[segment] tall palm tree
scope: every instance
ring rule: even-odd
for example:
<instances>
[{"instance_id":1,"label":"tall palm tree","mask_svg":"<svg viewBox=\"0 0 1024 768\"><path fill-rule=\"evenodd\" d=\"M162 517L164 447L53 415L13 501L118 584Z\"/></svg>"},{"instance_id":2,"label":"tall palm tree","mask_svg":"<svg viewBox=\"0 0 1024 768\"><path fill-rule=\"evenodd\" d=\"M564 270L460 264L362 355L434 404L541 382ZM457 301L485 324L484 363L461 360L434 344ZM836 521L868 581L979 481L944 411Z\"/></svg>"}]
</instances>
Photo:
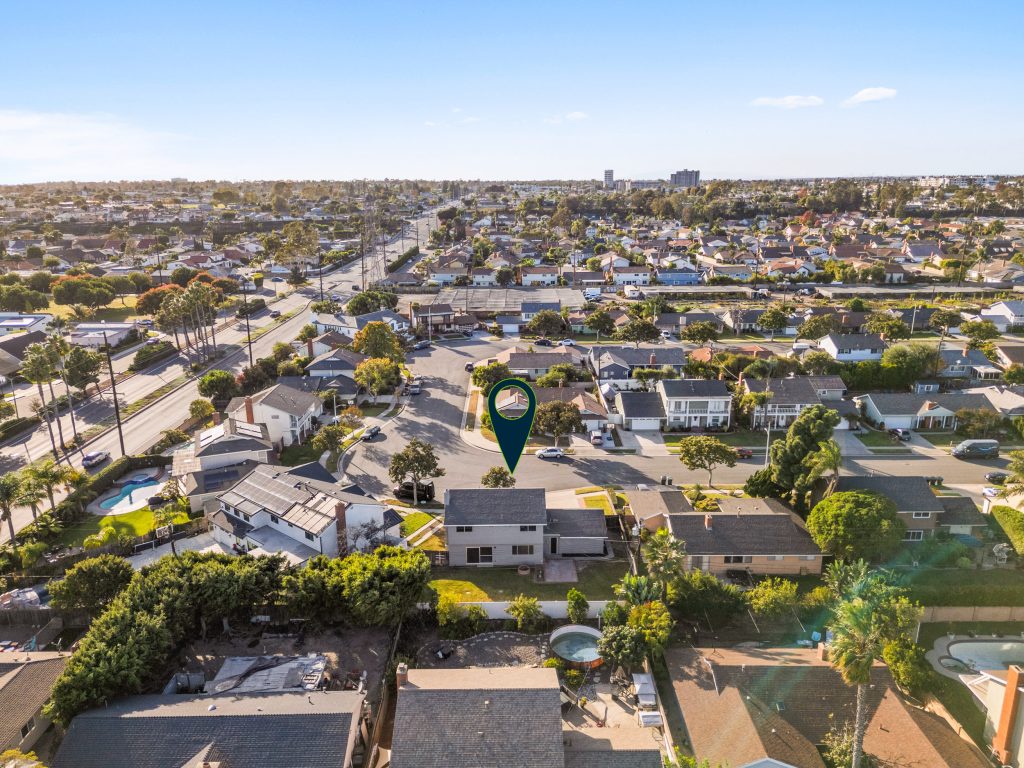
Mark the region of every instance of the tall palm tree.
<instances>
[{"instance_id":1,"label":"tall palm tree","mask_svg":"<svg viewBox=\"0 0 1024 768\"><path fill-rule=\"evenodd\" d=\"M21 476L16 473L8 473L0 476L0 520L7 521L11 544L17 546L16 533L13 522L13 509L18 504L21 491Z\"/></svg>"},{"instance_id":2,"label":"tall palm tree","mask_svg":"<svg viewBox=\"0 0 1024 768\"><path fill-rule=\"evenodd\" d=\"M862 757L867 715L866 708L871 669L876 659L881 656L884 639L874 616L876 606L861 596L841 602L837 607L832 622L833 639L829 652L831 662L838 671L847 685L856 686L856 709L853 738L851 768L859 768Z\"/></svg>"},{"instance_id":3,"label":"tall palm tree","mask_svg":"<svg viewBox=\"0 0 1024 768\"><path fill-rule=\"evenodd\" d=\"M672 536L667 529L661 528L655 533L644 538L641 549L644 561L651 576L663 585L667 585L676 575L681 574L684 569L686 555L685 542Z\"/></svg>"},{"instance_id":4,"label":"tall palm tree","mask_svg":"<svg viewBox=\"0 0 1024 768\"><path fill-rule=\"evenodd\" d=\"M30 507L34 523L38 521L38 507L40 502L45 496L45 491L42 486L32 472L27 469L19 473L21 480L21 485L20 494L16 503L22 506L26 505Z\"/></svg>"},{"instance_id":5,"label":"tall palm tree","mask_svg":"<svg viewBox=\"0 0 1024 768\"><path fill-rule=\"evenodd\" d=\"M70 351L70 344L62 335L54 334L47 340L47 344L52 364L55 372L64 383L75 444L78 440L77 421L75 416L73 394L65 375L65 359ZM51 398L53 397L53 386L51 380L50 384ZM59 411L56 417L59 428L60 424ZM60 435L62 443L64 438Z\"/></svg>"},{"instance_id":6,"label":"tall palm tree","mask_svg":"<svg viewBox=\"0 0 1024 768\"><path fill-rule=\"evenodd\" d=\"M819 443L818 450L808 456L807 461L811 471L811 483L827 473L831 473L825 493L826 498L833 493L839 478L843 458L840 447L834 439L829 439Z\"/></svg>"},{"instance_id":7,"label":"tall palm tree","mask_svg":"<svg viewBox=\"0 0 1024 768\"><path fill-rule=\"evenodd\" d=\"M55 508L55 490L62 486L66 489L79 483L83 477L83 473L72 467L58 464L52 460L48 460L29 467L25 470L27 475L32 478L32 482L37 483L49 500L51 513Z\"/></svg>"},{"instance_id":8,"label":"tall palm tree","mask_svg":"<svg viewBox=\"0 0 1024 768\"><path fill-rule=\"evenodd\" d=\"M23 378L31 383L36 384L43 410L42 414L48 430L54 457L58 459L60 455L57 449L56 441L48 413L45 407L46 403L43 382L49 382L53 377L53 372L51 360L46 347L42 344L37 343L29 346L26 350L20 372Z\"/></svg>"}]
</instances>

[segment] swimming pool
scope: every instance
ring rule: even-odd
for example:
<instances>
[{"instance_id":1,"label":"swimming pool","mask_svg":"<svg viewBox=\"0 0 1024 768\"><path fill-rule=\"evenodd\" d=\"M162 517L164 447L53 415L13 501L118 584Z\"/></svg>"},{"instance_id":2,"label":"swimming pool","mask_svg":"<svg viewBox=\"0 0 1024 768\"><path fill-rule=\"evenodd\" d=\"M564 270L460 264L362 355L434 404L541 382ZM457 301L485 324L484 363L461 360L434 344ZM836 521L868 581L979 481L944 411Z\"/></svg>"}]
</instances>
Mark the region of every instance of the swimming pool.
<instances>
[{"instance_id":1,"label":"swimming pool","mask_svg":"<svg viewBox=\"0 0 1024 768\"><path fill-rule=\"evenodd\" d=\"M162 484L158 481L145 477L141 480L134 478L123 486L118 494L100 502L99 507L105 510L111 510L118 506L139 504L149 498L152 487Z\"/></svg>"},{"instance_id":2,"label":"swimming pool","mask_svg":"<svg viewBox=\"0 0 1024 768\"><path fill-rule=\"evenodd\" d=\"M1014 664L1024 664L1024 640L991 639L993 640L965 640L952 642L947 646L946 656L939 660L944 667L958 671L949 662L958 662L968 669L974 671L1007 669Z\"/></svg>"},{"instance_id":3,"label":"swimming pool","mask_svg":"<svg viewBox=\"0 0 1024 768\"><path fill-rule=\"evenodd\" d=\"M597 649L597 640L601 637L601 633L596 629L582 625L569 625L555 630L551 635L549 639L551 650L559 657L570 663L584 667L598 665L603 661Z\"/></svg>"}]
</instances>

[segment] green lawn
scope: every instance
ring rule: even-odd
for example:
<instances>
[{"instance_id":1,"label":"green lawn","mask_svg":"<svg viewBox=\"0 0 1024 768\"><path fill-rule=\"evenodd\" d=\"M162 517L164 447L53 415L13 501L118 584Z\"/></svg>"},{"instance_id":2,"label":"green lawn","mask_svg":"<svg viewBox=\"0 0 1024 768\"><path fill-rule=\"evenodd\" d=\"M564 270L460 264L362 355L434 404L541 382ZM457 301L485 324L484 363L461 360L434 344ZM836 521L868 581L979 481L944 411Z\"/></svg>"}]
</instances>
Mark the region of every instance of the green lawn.
<instances>
[{"instance_id":1,"label":"green lawn","mask_svg":"<svg viewBox=\"0 0 1024 768\"><path fill-rule=\"evenodd\" d=\"M874 430L861 433L856 433L857 438L867 447L899 447L899 443L886 433Z\"/></svg>"},{"instance_id":2,"label":"green lawn","mask_svg":"<svg viewBox=\"0 0 1024 768\"><path fill-rule=\"evenodd\" d=\"M583 498L585 507L592 508L602 509L606 516L615 514L606 492L589 496Z\"/></svg>"},{"instance_id":3,"label":"green lawn","mask_svg":"<svg viewBox=\"0 0 1024 768\"><path fill-rule=\"evenodd\" d=\"M87 518L64 529L58 538L58 543L62 546L81 546L85 538L98 532L104 527L113 527L119 535L142 536L152 531L154 527L153 520L153 514L148 506L132 512L118 515L99 516L90 514ZM176 524L187 522L189 518L185 512L175 519Z\"/></svg>"},{"instance_id":4,"label":"green lawn","mask_svg":"<svg viewBox=\"0 0 1024 768\"><path fill-rule=\"evenodd\" d=\"M942 431L922 431L917 434L919 434L937 448L949 449L952 446L954 446L967 438L954 432ZM1024 445L1017 443L1011 443L1000 439L1000 448L1004 450L1015 450L1024 447Z\"/></svg>"},{"instance_id":5,"label":"green lawn","mask_svg":"<svg viewBox=\"0 0 1024 768\"><path fill-rule=\"evenodd\" d=\"M425 512L416 511L409 514L404 517L400 527L401 535L407 537L429 523L435 517Z\"/></svg>"},{"instance_id":6,"label":"green lawn","mask_svg":"<svg viewBox=\"0 0 1024 768\"><path fill-rule=\"evenodd\" d=\"M320 459L321 452L315 450L309 442L301 444L293 444L287 447L282 450L280 460L282 465L292 467L312 462L316 462Z\"/></svg>"},{"instance_id":7,"label":"green lawn","mask_svg":"<svg viewBox=\"0 0 1024 768\"><path fill-rule=\"evenodd\" d=\"M379 416L387 410L390 406L387 404L362 404L358 406L363 415L364 418L376 417Z\"/></svg>"},{"instance_id":8,"label":"green lawn","mask_svg":"<svg viewBox=\"0 0 1024 768\"><path fill-rule=\"evenodd\" d=\"M1024 606L1024 572L1010 569L971 570L961 569L944 570L923 570L911 571L906 574L906 582L910 589L911 597L924 605L949 606Z\"/></svg>"},{"instance_id":9,"label":"green lawn","mask_svg":"<svg viewBox=\"0 0 1024 768\"><path fill-rule=\"evenodd\" d=\"M135 311L136 301L136 295L126 295L123 304L121 299L117 298L107 306L97 309L94 316L89 320L96 321L122 322L138 316ZM58 305L51 300L49 306L44 311L58 317L71 318L73 314L70 305Z\"/></svg>"},{"instance_id":10,"label":"green lawn","mask_svg":"<svg viewBox=\"0 0 1024 768\"><path fill-rule=\"evenodd\" d=\"M415 548L430 551L446 551L446 543L444 538L437 534L433 534L425 540L418 544Z\"/></svg>"},{"instance_id":11,"label":"green lawn","mask_svg":"<svg viewBox=\"0 0 1024 768\"><path fill-rule=\"evenodd\" d=\"M611 599L614 595L613 586L629 571L626 561L603 561L577 562L579 581L574 584L551 584L534 582L531 576L519 576L514 568L437 568L432 570L433 579L429 584L441 594L449 594L461 602L510 600L520 594L537 597L542 600L564 600L568 590L574 587L582 591L587 598L593 600Z\"/></svg>"},{"instance_id":12,"label":"green lawn","mask_svg":"<svg viewBox=\"0 0 1024 768\"><path fill-rule=\"evenodd\" d=\"M756 449L765 447L767 436L764 431L754 431L740 430L735 432L719 433L708 433L708 436L715 437L725 444L735 447L747 447ZM676 445L682 440L692 436L696 433L662 433L663 443L670 446ZM772 442L784 438L787 431L781 429L772 431Z\"/></svg>"}]
</instances>

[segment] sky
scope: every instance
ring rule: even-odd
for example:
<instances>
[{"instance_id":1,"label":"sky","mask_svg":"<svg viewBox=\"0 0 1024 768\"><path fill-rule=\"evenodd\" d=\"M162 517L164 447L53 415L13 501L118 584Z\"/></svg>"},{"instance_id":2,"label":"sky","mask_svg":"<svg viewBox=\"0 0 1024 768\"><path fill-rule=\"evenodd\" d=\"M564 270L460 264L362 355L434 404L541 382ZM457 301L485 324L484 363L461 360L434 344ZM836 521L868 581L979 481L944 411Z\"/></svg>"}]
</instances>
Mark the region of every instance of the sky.
<instances>
[{"instance_id":1,"label":"sky","mask_svg":"<svg viewBox=\"0 0 1024 768\"><path fill-rule=\"evenodd\" d=\"M182 177L193 179L350 179L354 178L597 179L608 168L619 178L666 178L674 170L697 167L705 178L1024 173L1024 56L1020 41L1024 4L1013 0L958 2L903 0L853 3L740 0L444 2L219 0L160 2L8 0L3 6L4 55L0 70L0 184L64 180L90 181Z\"/></svg>"}]
</instances>

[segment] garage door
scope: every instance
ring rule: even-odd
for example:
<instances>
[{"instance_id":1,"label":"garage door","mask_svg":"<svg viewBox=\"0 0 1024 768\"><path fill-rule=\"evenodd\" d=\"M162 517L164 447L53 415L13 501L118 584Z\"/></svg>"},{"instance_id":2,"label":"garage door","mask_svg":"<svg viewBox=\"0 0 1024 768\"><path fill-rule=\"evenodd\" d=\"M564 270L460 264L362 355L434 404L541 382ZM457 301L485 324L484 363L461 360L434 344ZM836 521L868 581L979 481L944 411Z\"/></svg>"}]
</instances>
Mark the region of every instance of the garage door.
<instances>
[{"instance_id":1,"label":"garage door","mask_svg":"<svg viewBox=\"0 0 1024 768\"><path fill-rule=\"evenodd\" d=\"M629 420L629 429L636 431L655 431L659 429L662 421L658 418L634 418Z\"/></svg>"}]
</instances>

